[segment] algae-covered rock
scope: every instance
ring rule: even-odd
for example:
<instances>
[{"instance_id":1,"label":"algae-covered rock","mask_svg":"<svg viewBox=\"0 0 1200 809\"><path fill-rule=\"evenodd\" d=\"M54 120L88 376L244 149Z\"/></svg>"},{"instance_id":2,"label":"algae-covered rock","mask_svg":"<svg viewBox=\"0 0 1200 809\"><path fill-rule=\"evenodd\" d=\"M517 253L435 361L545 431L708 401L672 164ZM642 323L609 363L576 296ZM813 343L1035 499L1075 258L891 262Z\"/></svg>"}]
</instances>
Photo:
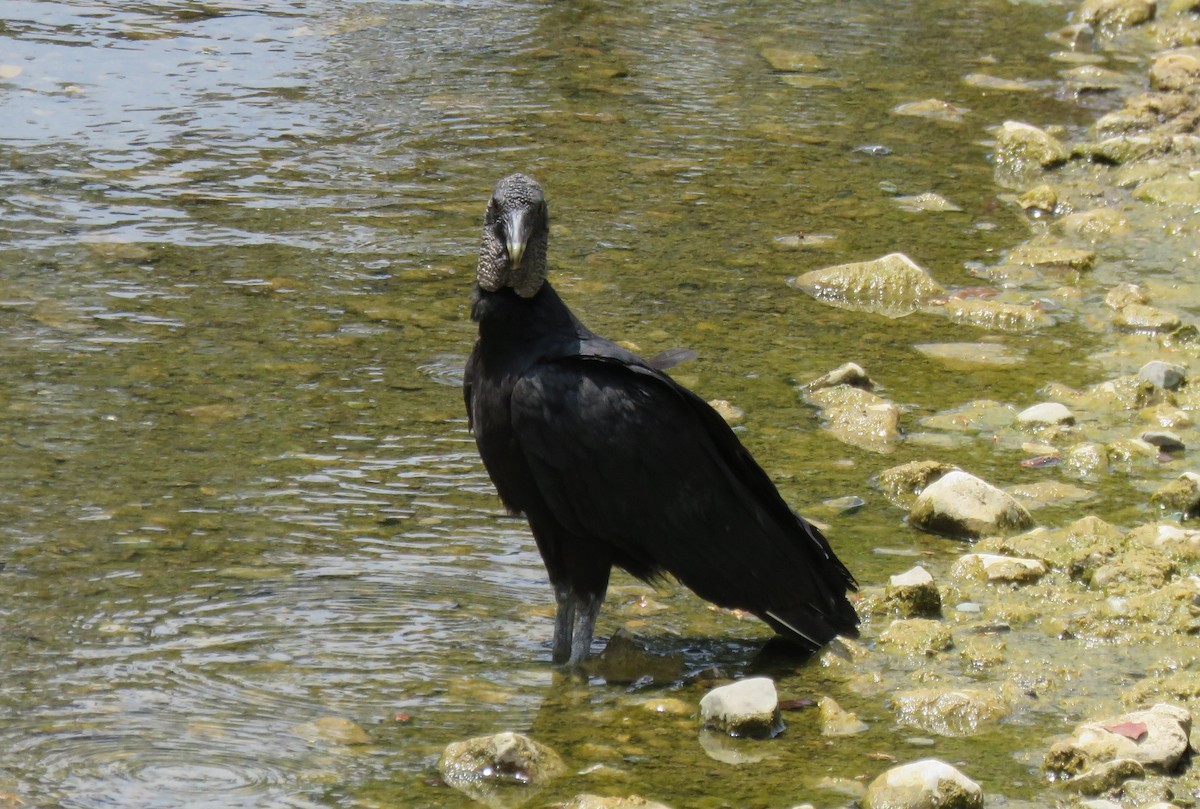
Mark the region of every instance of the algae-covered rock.
<instances>
[{"instance_id":1,"label":"algae-covered rock","mask_svg":"<svg viewBox=\"0 0 1200 809\"><path fill-rule=\"evenodd\" d=\"M1035 170L1051 168L1066 162L1070 155L1068 149L1054 136L1032 125L1014 121L1006 121L997 132L995 143L995 162L998 178L1017 178Z\"/></svg>"},{"instance_id":2,"label":"algae-covered rock","mask_svg":"<svg viewBox=\"0 0 1200 809\"><path fill-rule=\"evenodd\" d=\"M1177 314L1146 305L1133 303L1125 306L1116 312L1113 318L1113 326L1119 330L1135 332L1155 332L1160 333L1173 331L1181 327L1181 320Z\"/></svg>"},{"instance_id":3,"label":"algae-covered rock","mask_svg":"<svg viewBox=\"0 0 1200 809\"><path fill-rule=\"evenodd\" d=\"M776 47L768 47L759 52L775 71L789 73L804 73L825 71L827 67L819 57L809 51L799 51Z\"/></svg>"},{"instance_id":4,"label":"algae-covered rock","mask_svg":"<svg viewBox=\"0 0 1200 809\"><path fill-rule=\"evenodd\" d=\"M840 385L813 391L808 397L808 401L820 408L825 427L830 433L843 442L868 451L883 453L890 452L900 437L899 422L899 409L895 404L872 392L847 385Z\"/></svg>"},{"instance_id":5,"label":"algae-covered rock","mask_svg":"<svg viewBox=\"0 0 1200 809\"><path fill-rule=\"evenodd\" d=\"M828 696L821 696L818 700L819 718L821 734L825 736L839 736L852 735L864 732L870 727L855 714L842 708L834 699Z\"/></svg>"},{"instance_id":6,"label":"algae-covered rock","mask_svg":"<svg viewBox=\"0 0 1200 809\"><path fill-rule=\"evenodd\" d=\"M939 99L930 98L925 100L901 103L892 109L892 113L897 115L919 117L953 123L960 123L968 109L961 107Z\"/></svg>"},{"instance_id":7,"label":"algae-covered rock","mask_svg":"<svg viewBox=\"0 0 1200 809\"><path fill-rule=\"evenodd\" d=\"M817 299L843 308L880 314L889 317L900 317L916 311L929 298L943 293L943 289L926 270L901 253L892 253L875 260L839 265L809 272L789 281L791 285L804 291Z\"/></svg>"},{"instance_id":8,"label":"algae-covered rock","mask_svg":"<svg viewBox=\"0 0 1200 809\"><path fill-rule=\"evenodd\" d=\"M1070 213L1058 220L1057 226L1066 236L1080 238L1093 242L1110 237L1127 233L1129 229L1128 221L1118 208L1102 207Z\"/></svg>"},{"instance_id":9,"label":"algae-covered rock","mask_svg":"<svg viewBox=\"0 0 1200 809\"><path fill-rule=\"evenodd\" d=\"M932 576L926 569L918 565L910 570L891 576L884 592L884 604L887 609L904 617L937 617L941 615L942 605L940 594Z\"/></svg>"},{"instance_id":10,"label":"algae-covered rock","mask_svg":"<svg viewBox=\"0 0 1200 809\"><path fill-rule=\"evenodd\" d=\"M1005 699L994 690L974 689L969 688L944 690L931 688L922 688L895 693L891 698L892 707L898 714L897 719L900 724L948 737L961 737L973 735L987 722L1001 719L1011 714L1011 708Z\"/></svg>"},{"instance_id":11,"label":"algae-covered rock","mask_svg":"<svg viewBox=\"0 0 1200 809\"><path fill-rule=\"evenodd\" d=\"M890 653L908 656L929 656L952 648L953 644L952 636L948 627L939 621L923 618L902 618L894 620L879 636L878 642L881 649Z\"/></svg>"},{"instance_id":12,"label":"algae-covered rock","mask_svg":"<svg viewBox=\"0 0 1200 809\"><path fill-rule=\"evenodd\" d=\"M1068 775L1083 773L1100 763L1130 758L1153 772L1172 773L1188 750L1192 719L1190 712L1183 707L1160 703L1148 709L1135 711L1115 717L1088 722L1077 728L1071 738L1054 744L1046 755L1043 767L1049 772Z\"/></svg>"},{"instance_id":13,"label":"algae-covered rock","mask_svg":"<svg viewBox=\"0 0 1200 809\"><path fill-rule=\"evenodd\" d=\"M585 793L576 796L565 804L559 804L564 809L671 809L668 805L634 795L630 796L612 797L601 796Z\"/></svg>"},{"instance_id":14,"label":"algae-covered rock","mask_svg":"<svg viewBox=\"0 0 1200 809\"><path fill-rule=\"evenodd\" d=\"M982 579L992 583L1030 583L1041 579L1047 572L1047 566L1039 559L1012 557L1003 555L980 553L973 553L962 556L955 564L951 574L954 578L967 578Z\"/></svg>"},{"instance_id":15,"label":"algae-covered rock","mask_svg":"<svg viewBox=\"0 0 1200 809\"><path fill-rule=\"evenodd\" d=\"M567 771L565 763L553 750L521 734L506 732L488 736L482 736L447 745L437 763L445 783L482 803L490 805L496 804L500 795L508 791L542 786Z\"/></svg>"},{"instance_id":16,"label":"algae-covered rock","mask_svg":"<svg viewBox=\"0 0 1200 809\"><path fill-rule=\"evenodd\" d=\"M1153 153L1159 148L1158 141L1147 136L1122 134L1100 140L1078 144L1072 150L1072 156L1103 163L1118 165L1141 159Z\"/></svg>"},{"instance_id":17,"label":"algae-covered rock","mask_svg":"<svg viewBox=\"0 0 1200 809\"><path fill-rule=\"evenodd\" d=\"M848 362L831 371L809 382L805 387L810 391L842 385L847 385L868 390L874 388L874 383L863 368L859 364Z\"/></svg>"},{"instance_id":18,"label":"algae-covered rock","mask_svg":"<svg viewBox=\"0 0 1200 809\"><path fill-rule=\"evenodd\" d=\"M1002 302L994 300L949 298L942 305L942 311L955 322L968 324L987 329L1015 332L1025 332L1049 325L1053 322L1044 310L1036 306Z\"/></svg>"},{"instance_id":19,"label":"algae-covered rock","mask_svg":"<svg viewBox=\"0 0 1200 809\"><path fill-rule=\"evenodd\" d=\"M1146 772L1142 764L1132 759L1117 759L1101 763L1082 773L1066 781L1059 782L1061 788L1084 795L1101 795L1116 789L1130 779L1144 779Z\"/></svg>"},{"instance_id":20,"label":"algae-covered rock","mask_svg":"<svg viewBox=\"0 0 1200 809\"><path fill-rule=\"evenodd\" d=\"M1050 269L1068 269L1082 272L1091 269L1095 264L1097 256L1094 250L1051 245L1026 243L1018 246L1010 252L1008 259L1010 263Z\"/></svg>"},{"instance_id":21,"label":"algae-covered rock","mask_svg":"<svg viewBox=\"0 0 1200 809\"><path fill-rule=\"evenodd\" d=\"M983 809L984 800L982 788L951 765L935 759L925 759L889 769L871 782L861 801L862 809Z\"/></svg>"},{"instance_id":22,"label":"algae-covered rock","mask_svg":"<svg viewBox=\"0 0 1200 809\"><path fill-rule=\"evenodd\" d=\"M968 473L956 470L948 473L927 487L916 500L909 514L909 524L923 530L959 538L974 538L993 533L1008 533L1031 527L1033 521L1027 510L1008 494L986 482Z\"/></svg>"},{"instance_id":23,"label":"algae-covered rock","mask_svg":"<svg viewBox=\"0 0 1200 809\"><path fill-rule=\"evenodd\" d=\"M926 460L911 462L890 468L880 473L878 480L879 485L886 498L895 505L907 509L911 508L917 497L929 484L957 467L937 461Z\"/></svg>"},{"instance_id":24,"label":"algae-covered rock","mask_svg":"<svg viewBox=\"0 0 1200 809\"><path fill-rule=\"evenodd\" d=\"M1156 0L1084 0L1075 15L1075 20L1100 28L1121 28L1138 25L1153 19L1157 5Z\"/></svg>"},{"instance_id":25,"label":"algae-covered rock","mask_svg":"<svg viewBox=\"0 0 1200 809\"><path fill-rule=\"evenodd\" d=\"M1193 51L1177 51L1165 53L1156 59L1149 72L1151 85L1154 89L1173 91L1186 90L1200 85L1200 54Z\"/></svg>"}]
</instances>

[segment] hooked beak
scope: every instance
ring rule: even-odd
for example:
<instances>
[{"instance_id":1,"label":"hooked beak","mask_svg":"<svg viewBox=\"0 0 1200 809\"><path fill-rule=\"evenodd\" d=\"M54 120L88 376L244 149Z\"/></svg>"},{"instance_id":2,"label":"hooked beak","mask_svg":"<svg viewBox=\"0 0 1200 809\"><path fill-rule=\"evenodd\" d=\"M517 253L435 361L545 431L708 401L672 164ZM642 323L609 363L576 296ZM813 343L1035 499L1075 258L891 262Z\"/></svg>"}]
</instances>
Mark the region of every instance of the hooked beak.
<instances>
[{"instance_id":1,"label":"hooked beak","mask_svg":"<svg viewBox=\"0 0 1200 809\"><path fill-rule=\"evenodd\" d=\"M530 233L531 224L530 219L530 212L526 209L520 209L509 214L505 220L506 248L512 269L520 268Z\"/></svg>"}]
</instances>

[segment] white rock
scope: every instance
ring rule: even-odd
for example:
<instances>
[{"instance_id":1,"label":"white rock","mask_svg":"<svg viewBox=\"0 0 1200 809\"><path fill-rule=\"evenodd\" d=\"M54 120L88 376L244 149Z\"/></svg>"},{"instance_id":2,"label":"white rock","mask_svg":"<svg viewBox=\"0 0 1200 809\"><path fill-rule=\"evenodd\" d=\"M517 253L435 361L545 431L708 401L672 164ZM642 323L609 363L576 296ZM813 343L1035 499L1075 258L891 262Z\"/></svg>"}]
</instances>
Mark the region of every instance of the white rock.
<instances>
[{"instance_id":1,"label":"white rock","mask_svg":"<svg viewBox=\"0 0 1200 809\"><path fill-rule=\"evenodd\" d=\"M909 570L899 574L892 575L889 579L889 584L894 587L913 587L927 585L933 583L933 577L926 569L918 565Z\"/></svg>"},{"instance_id":2,"label":"white rock","mask_svg":"<svg viewBox=\"0 0 1200 809\"><path fill-rule=\"evenodd\" d=\"M707 693L700 701L701 716L705 726L736 736L748 736L762 738L777 735L783 728L778 707L778 698L774 682L768 677L754 677L716 688Z\"/></svg>"},{"instance_id":3,"label":"white rock","mask_svg":"<svg viewBox=\"0 0 1200 809\"><path fill-rule=\"evenodd\" d=\"M1045 766L1047 770L1072 774L1103 762L1126 758L1135 760L1150 770L1165 773L1171 773L1188 750L1192 716L1185 708L1161 703L1147 710L1135 711L1114 718L1087 723L1077 728L1071 739L1053 745L1046 756Z\"/></svg>"},{"instance_id":4,"label":"white rock","mask_svg":"<svg viewBox=\"0 0 1200 809\"><path fill-rule=\"evenodd\" d=\"M1046 402L1034 405L1020 412L1017 417L1020 424L1027 425L1052 425L1075 424L1075 416L1067 407L1059 403L1051 402Z\"/></svg>"},{"instance_id":5,"label":"white rock","mask_svg":"<svg viewBox=\"0 0 1200 809\"><path fill-rule=\"evenodd\" d=\"M1158 360L1152 360L1141 367L1138 372L1138 378L1150 382L1160 389L1176 389L1186 380L1186 368L1181 365Z\"/></svg>"},{"instance_id":6,"label":"white rock","mask_svg":"<svg viewBox=\"0 0 1200 809\"><path fill-rule=\"evenodd\" d=\"M981 809L984 805L982 787L952 766L936 759L925 759L887 770L871 782L861 803L863 809Z\"/></svg>"},{"instance_id":7,"label":"white rock","mask_svg":"<svg viewBox=\"0 0 1200 809\"><path fill-rule=\"evenodd\" d=\"M928 486L917 499L908 515L910 524L922 530L958 537L976 538L985 535L1026 529L1034 524L1027 510L1008 494L975 476L958 469L946 474Z\"/></svg>"}]
</instances>

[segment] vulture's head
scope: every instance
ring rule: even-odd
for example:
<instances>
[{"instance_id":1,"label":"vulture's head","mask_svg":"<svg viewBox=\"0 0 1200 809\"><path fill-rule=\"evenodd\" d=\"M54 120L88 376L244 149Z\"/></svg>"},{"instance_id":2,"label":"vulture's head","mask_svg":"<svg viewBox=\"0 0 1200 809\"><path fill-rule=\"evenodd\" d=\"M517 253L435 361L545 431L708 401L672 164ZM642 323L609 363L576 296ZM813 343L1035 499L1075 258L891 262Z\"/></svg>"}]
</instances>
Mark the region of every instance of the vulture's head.
<instances>
[{"instance_id":1,"label":"vulture's head","mask_svg":"<svg viewBox=\"0 0 1200 809\"><path fill-rule=\"evenodd\" d=\"M546 260L548 237L548 212L543 190L531 177L521 174L512 174L497 182L487 208L477 272L477 282L481 289L494 292L509 286L522 297L531 298L537 293L546 277Z\"/></svg>"}]
</instances>

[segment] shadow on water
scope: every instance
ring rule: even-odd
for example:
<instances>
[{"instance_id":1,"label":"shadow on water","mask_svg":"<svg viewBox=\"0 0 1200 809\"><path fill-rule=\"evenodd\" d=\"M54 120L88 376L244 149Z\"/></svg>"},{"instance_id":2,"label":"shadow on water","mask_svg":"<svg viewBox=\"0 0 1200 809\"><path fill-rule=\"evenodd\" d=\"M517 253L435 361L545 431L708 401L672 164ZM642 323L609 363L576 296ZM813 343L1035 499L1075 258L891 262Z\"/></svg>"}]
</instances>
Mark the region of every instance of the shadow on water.
<instances>
[{"instance_id":1,"label":"shadow on water","mask_svg":"<svg viewBox=\"0 0 1200 809\"><path fill-rule=\"evenodd\" d=\"M923 315L889 322L828 308L787 287L784 279L821 266L904 250L950 286L979 283L966 267L1025 237L1025 224L996 201L983 128L1016 114L1072 122L1087 112L1049 93L987 94L964 87L960 77L980 67L1037 84L1056 74L1041 33L1062 23L1061 8L1002 2L381 3L332 0L313 3L0 3L0 184L0 737L0 806L14 794L27 806L466 806L434 779L434 763L446 742L501 729L534 729L575 765L613 767L620 788L690 805L766 806L816 793L826 806L846 801L818 784L824 774L881 770L867 751L911 744L866 694L837 694L877 729L866 742L830 746L801 711L777 745L748 744L761 759L751 779L709 757L690 714L646 717L621 687L561 682L547 664L552 599L524 523L504 517L468 436L457 382L473 336L466 303L483 204L494 179L516 168L536 172L550 190L555 283L589 326L652 353L684 345L698 357L672 371L708 398L730 398L748 413L741 435L800 511L849 493L869 500L855 515L830 517L830 537L861 581L874 583L918 558L950 558L954 543L913 534L869 486L873 473L925 452L905 447L885 458L844 446L823 433L795 386L850 358L864 363L915 419L970 399L1026 393L1040 376L958 375L912 352L913 343L947 339L947 322ZM768 655L764 627L715 612L680 590L655 592L618 576L599 633L645 625L692 670L768 671L798 697L840 687L817 665ZM991 751L982 772L1020 792L1020 728L1003 727L982 741L938 740L941 756ZM1005 336L1033 369L1073 355L1084 335L1066 324L1052 336ZM971 108L962 127L891 116L894 104L933 95ZM963 212L924 217L898 208L891 197L930 190L952 197ZM775 72L761 55L769 46L818 56L825 68L814 75ZM352 719L373 741L354 746L314 721ZM544 797L560 800L597 783L577 773ZM982 474L1013 457L962 449ZM787 247L799 233L835 237L816 252ZM687 679L664 690L693 705L702 689ZM1067 384L1087 376L1079 364L1061 369ZM982 337L964 325L953 339Z\"/></svg>"}]
</instances>

